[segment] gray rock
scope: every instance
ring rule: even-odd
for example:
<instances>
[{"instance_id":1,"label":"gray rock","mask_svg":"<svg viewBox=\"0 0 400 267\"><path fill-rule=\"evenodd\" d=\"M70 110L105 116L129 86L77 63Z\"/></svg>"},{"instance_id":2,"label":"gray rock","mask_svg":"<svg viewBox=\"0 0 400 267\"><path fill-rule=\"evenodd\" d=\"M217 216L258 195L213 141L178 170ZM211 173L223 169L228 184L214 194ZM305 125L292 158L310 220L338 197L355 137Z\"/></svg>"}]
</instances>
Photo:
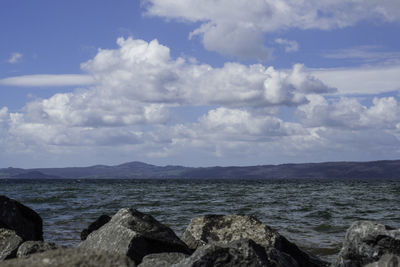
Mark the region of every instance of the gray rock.
<instances>
[{"instance_id":1,"label":"gray rock","mask_svg":"<svg viewBox=\"0 0 400 267\"><path fill-rule=\"evenodd\" d=\"M23 241L21 237L20 237L13 231L8 229L0 228L0 261L2 261L6 259L15 258L18 248Z\"/></svg>"},{"instance_id":2,"label":"gray rock","mask_svg":"<svg viewBox=\"0 0 400 267\"><path fill-rule=\"evenodd\" d=\"M55 267L96 267L100 266L115 267L132 267L137 266L128 257L120 255L111 254L106 252L92 251L76 248L62 249L52 250L41 253L33 254L28 257L13 259L2 262L2 267L44 267L48 266Z\"/></svg>"},{"instance_id":3,"label":"gray rock","mask_svg":"<svg viewBox=\"0 0 400 267\"><path fill-rule=\"evenodd\" d=\"M357 221L352 224L351 227L347 230L343 246L336 260L332 266L339 267L355 267L362 266L377 261L385 254L392 254L400 256L400 229L394 229L384 225L369 221Z\"/></svg>"},{"instance_id":4,"label":"gray rock","mask_svg":"<svg viewBox=\"0 0 400 267\"><path fill-rule=\"evenodd\" d=\"M54 243L50 243L41 241L26 241L19 246L16 257L20 258L21 257L25 257L31 254L37 253L41 253L50 250L54 250L60 248L62 248Z\"/></svg>"},{"instance_id":5,"label":"gray rock","mask_svg":"<svg viewBox=\"0 0 400 267\"><path fill-rule=\"evenodd\" d=\"M254 217L241 215L207 215L193 218L183 235L182 239L191 249L195 249L206 244L226 244L236 240L245 239L250 239L262 246L269 252L272 248L279 251L274 254L278 255L288 255L294 259L300 267L307 267L326 266L329 264L323 261L299 248L294 244L290 242L276 231L264 224Z\"/></svg>"},{"instance_id":6,"label":"gray rock","mask_svg":"<svg viewBox=\"0 0 400 267\"><path fill-rule=\"evenodd\" d=\"M25 206L17 201L2 195L0 195L0 228L4 228L8 229L13 230L25 241L30 240L43 240L43 231L42 220L40 216L34 211L28 207Z\"/></svg>"},{"instance_id":7,"label":"gray rock","mask_svg":"<svg viewBox=\"0 0 400 267\"><path fill-rule=\"evenodd\" d=\"M82 230L81 235L80 233L81 240L86 240L87 236L94 231L98 230L99 228L110 221L111 217L107 215L102 215L92 223L86 229Z\"/></svg>"},{"instance_id":8,"label":"gray rock","mask_svg":"<svg viewBox=\"0 0 400 267\"><path fill-rule=\"evenodd\" d=\"M251 240L247 239L240 240L237 240L227 244L219 244L215 243L206 245L200 247L189 257L171 266L178 267L187 267L194 266L198 267L205 266L247 266L251 267L268 266L275 266L268 259L265 249ZM287 267L295 267L293 266L284 266Z\"/></svg>"},{"instance_id":9,"label":"gray rock","mask_svg":"<svg viewBox=\"0 0 400 267\"><path fill-rule=\"evenodd\" d=\"M156 254L150 254L144 257L141 264L139 264L139 267L168 267L174 264L179 262L184 259L188 257L188 255L181 253L158 253Z\"/></svg>"},{"instance_id":10,"label":"gray rock","mask_svg":"<svg viewBox=\"0 0 400 267\"><path fill-rule=\"evenodd\" d=\"M400 265L400 257L392 254L386 254L382 256L379 261L372 263L366 265L365 267L399 267Z\"/></svg>"},{"instance_id":11,"label":"gray rock","mask_svg":"<svg viewBox=\"0 0 400 267\"><path fill-rule=\"evenodd\" d=\"M124 208L118 211L107 224L103 225L100 229L91 233L86 240L80 243L79 247L88 249L109 251L111 253L126 255L135 261L138 265L144 256L155 253L172 252L178 252L190 254L191 250L179 239L171 229L155 220L152 216L141 213L137 210Z\"/></svg>"}]
</instances>

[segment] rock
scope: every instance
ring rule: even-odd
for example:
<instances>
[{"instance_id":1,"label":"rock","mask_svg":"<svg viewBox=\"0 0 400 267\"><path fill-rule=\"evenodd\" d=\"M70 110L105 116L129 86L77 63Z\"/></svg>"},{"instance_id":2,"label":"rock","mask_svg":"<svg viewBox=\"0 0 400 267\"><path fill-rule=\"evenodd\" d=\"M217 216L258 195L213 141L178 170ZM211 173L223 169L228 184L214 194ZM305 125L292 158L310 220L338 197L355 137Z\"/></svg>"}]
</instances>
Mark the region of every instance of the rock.
<instances>
[{"instance_id":1,"label":"rock","mask_svg":"<svg viewBox=\"0 0 400 267\"><path fill-rule=\"evenodd\" d=\"M366 265L365 267L399 267L400 265L400 257L392 254L386 254L382 256L379 261L372 263Z\"/></svg>"},{"instance_id":2,"label":"rock","mask_svg":"<svg viewBox=\"0 0 400 267\"><path fill-rule=\"evenodd\" d=\"M323 261L299 248L294 244L290 242L276 231L261 222L254 217L241 215L207 215L193 218L183 235L182 239L191 249L195 249L202 245L215 243L224 244L245 238L250 239L262 246L268 251L274 249L291 256L301 267L307 267L326 266L329 264Z\"/></svg>"},{"instance_id":3,"label":"rock","mask_svg":"<svg viewBox=\"0 0 400 267\"><path fill-rule=\"evenodd\" d=\"M0 261L2 261L6 259L15 258L18 248L23 241L22 238L17 235L15 231L7 229L1 228L0 229Z\"/></svg>"},{"instance_id":4,"label":"rock","mask_svg":"<svg viewBox=\"0 0 400 267\"><path fill-rule=\"evenodd\" d=\"M18 249L17 253L17 257L19 258L21 257L25 257L31 254L37 253L41 253L50 250L54 250L60 248L62 248L54 243L49 243L41 241L27 241L23 243L22 243Z\"/></svg>"},{"instance_id":5,"label":"rock","mask_svg":"<svg viewBox=\"0 0 400 267\"><path fill-rule=\"evenodd\" d=\"M144 257L139 267L168 267L174 264L179 262L184 259L188 257L188 255L181 253L158 253L156 254L150 254Z\"/></svg>"},{"instance_id":6,"label":"rock","mask_svg":"<svg viewBox=\"0 0 400 267\"><path fill-rule=\"evenodd\" d=\"M200 247L189 257L172 266L177 267L187 267L194 266L198 267L203 266L247 266L251 267L266 266L274 266L268 259L265 249L251 240L247 239L240 240L237 240L227 244L219 244L215 243L206 245ZM284 267L295 267L291 265L289 266L281 266Z\"/></svg>"},{"instance_id":7,"label":"rock","mask_svg":"<svg viewBox=\"0 0 400 267\"><path fill-rule=\"evenodd\" d=\"M347 231L343 245L343 246L336 260L332 266L339 267L351 267L362 266L377 261L385 254L392 254L400 256L400 229L394 229L384 225L369 221L355 221Z\"/></svg>"},{"instance_id":8,"label":"rock","mask_svg":"<svg viewBox=\"0 0 400 267\"><path fill-rule=\"evenodd\" d=\"M274 248L267 250L267 254L269 262L275 267L275 266L284 267L299 267L299 265L295 259L288 254L280 251ZM324 265L327 266L328 264Z\"/></svg>"},{"instance_id":9,"label":"rock","mask_svg":"<svg viewBox=\"0 0 400 267\"><path fill-rule=\"evenodd\" d=\"M147 215L133 209L125 209L120 210L113 216L109 222L96 231L92 232L84 241L80 243L79 247L96 250L103 250L123 255L126 255L135 261L138 265L144 256L155 253L172 252L179 252L187 254L191 254L191 250L179 239L171 229L160 223L150 215Z\"/></svg>"},{"instance_id":10,"label":"rock","mask_svg":"<svg viewBox=\"0 0 400 267\"><path fill-rule=\"evenodd\" d=\"M128 257L121 255L109 254L111 253L96 251L92 251L76 248L62 248L60 249L47 251L42 253L33 254L28 257L13 259L2 262L2 267L43 267L47 266L56 267L96 267L100 266L115 267L132 267L137 266Z\"/></svg>"},{"instance_id":11,"label":"rock","mask_svg":"<svg viewBox=\"0 0 400 267\"><path fill-rule=\"evenodd\" d=\"M111 217L107 215L101 215L98 219L89 225L87 229L82 230L81 235L80 233L81 240L86 240L87 236L94 231L98 230L99 228L110 221Z\"/></svg>"},{"instance_id":12,"label":"rock","mask_svg":"<svg viewBox=\"0 0 400 267\"><path fill-rule=\"evenodd\" d=\"M12 230L25 241L30 240L43 240L43 232L42 219L36 212L20 203L14 200L0 194L0 228L4 228Z\"/></svg>"}]
</instances>

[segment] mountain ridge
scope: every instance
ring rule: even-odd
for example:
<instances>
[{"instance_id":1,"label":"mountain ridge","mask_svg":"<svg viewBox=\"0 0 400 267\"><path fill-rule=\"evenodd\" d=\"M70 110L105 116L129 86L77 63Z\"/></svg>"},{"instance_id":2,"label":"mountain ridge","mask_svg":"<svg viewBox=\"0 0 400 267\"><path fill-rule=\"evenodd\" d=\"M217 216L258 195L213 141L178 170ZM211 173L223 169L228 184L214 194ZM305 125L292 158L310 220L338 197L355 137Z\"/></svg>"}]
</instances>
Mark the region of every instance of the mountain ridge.
<instances>
[{"instance_id":1,"label":"mountain ridge","mask_svg":"<svg viewBox=\"0 0 400 267\"><path fill-rule=\"evenodd\" d=\"M396 179L400 178L400 160L381 160L377 161L357 162L348 161L313 163L289 163L274 165L232 166L220 167L222 166L206 167L187 167L176 165L159 166L137 161L128 162L117 165L96 165L85 167L43 168L36 168L26 169L9 167L0 169L0 178L17 179L130 179L236 179L284 179L301 178L324 179L378 179L382 178L389 179Z\"/></svg>"}]
</instances>

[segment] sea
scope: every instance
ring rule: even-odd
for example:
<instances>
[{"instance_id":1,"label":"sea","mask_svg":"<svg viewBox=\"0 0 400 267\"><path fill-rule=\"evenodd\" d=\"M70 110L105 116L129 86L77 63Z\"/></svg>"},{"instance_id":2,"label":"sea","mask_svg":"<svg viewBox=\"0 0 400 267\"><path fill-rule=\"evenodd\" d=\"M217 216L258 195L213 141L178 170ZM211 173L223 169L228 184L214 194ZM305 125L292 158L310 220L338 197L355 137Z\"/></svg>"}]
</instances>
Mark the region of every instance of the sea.
<instances>
[{"instance_id":1,"label":"sea","mask_svg":"<svg viewBox=\"0 0 400 267\"><path fill-rule=\"evenodd\" d=\"M271 180L267 179L259 180L211 180L207 179L195 180L139 180L119 180L115 179L105 180L28 180L0 179L0 193L14 199L35 210L43 218L44 240L62 245L75 246L80 243L80 232L102 214L114 215L121 208L130 207L151 215L164 224L172 228L178 236L182 235L192 217L208 214L241 214L254 216L267 225L273 228L300 247L327 260L332 261L340 250L346 231L353 222L359 220L371 220L400 229L400 180L331 180L321 179L313 180L303 179Z\"/></svg>"}]
</instances>

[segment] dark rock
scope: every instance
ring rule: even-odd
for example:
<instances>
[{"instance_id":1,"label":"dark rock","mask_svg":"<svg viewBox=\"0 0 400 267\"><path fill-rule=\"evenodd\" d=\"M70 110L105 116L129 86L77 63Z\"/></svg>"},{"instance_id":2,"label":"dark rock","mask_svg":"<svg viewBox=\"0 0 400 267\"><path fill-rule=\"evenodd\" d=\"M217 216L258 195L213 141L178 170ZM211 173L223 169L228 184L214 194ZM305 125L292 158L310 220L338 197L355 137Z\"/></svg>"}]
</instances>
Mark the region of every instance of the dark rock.
<instances>
[{"instance_id":1,"label":"dark rock","mask_svg":"<svg viewBox=\"0 0 400 267\"><path fill-rule=\"evenodd\" d=\"M121 255L117 255L100 251L90 251L82 249L72 248L64 249L51 250L41 253L33 254L24 258L13 259L2 262L2 267L43 267L47 266L56 267L96 267L100 266L115 267L132 267L137 266L128 257Z\"/></svg>"},{"instance_id":2,"label":"dark rock","mask_svg":"<svg viewBox=\"0 0 400 267\"><path fill-rule=\"evenodd\" d=\"M226 244L233 241L245 238L251 239L265 248L267 252L273 248L293 258L300 267L307 267L326 266L329 264L323 261L299 248L294 244L290 242L276 231L264 224L254 217L250 216L236 215L207 215L193 218L183 235L182 239L191 249L195 249L202 245L215 243L222 244ZM277 251L275 254L279 254Z\"/></svg>"},{"instance_id":3,"label":"dark rock","mask_svg":"<svg viewBox=\"0 0 400 267\"><path fill-rule=\"evenodd\" d=\"M18 249L17 254L18 258L27 256L31 254L40 253L50 250L54 250L60 248L62 248L54 243L49 243L41 241L27 241L23 243L22 243Z\"/></svg>"},{"instance_id":4,"label":"dark rock","mask_svg":"<svg viewBox=\"0 0 400 267\"><path fill-rule=\"evenodd\" d=\"M20 237L12 230L1 228L0 229L0 261L2 261L6 259L15 258L18 248L23 241L21 237Z\"/></svg>"},{"instance_id":5,"label":"dark rock","mask_svg":"<svg viewBox=\"0 0 400 267\"><path fill-rule=\"evenodd\" d=\"M91 233L78 247L96 250L103 250L119 254L126 255L135 261L137 264L141 262L142 258L148 254L168 252L178 252L190 254L191 250L179 239L171 229L155 220L151 215L147 215L133 209L121 209L113 216L109 222L96 231Z\"/></svg>"},{"instance_id":6,"label":"dark rock","mask_svg":"<svg viewBox=\"0 0 400 267\"><path fill-rule=\"evenodd\" d=\"M18 236L20 236L24 241L31 240L43 240L43 231L42 220L40 216L34 211L28 207L14 200L0 194L0 228L4 228L14 230Z\"/></svg>"},{"instance_id":7,"label":"dark rock","mask_svg":"<svg viewBox=\"0 0 400 267\"><path fill-rule=\"evenodd\" d=\"M156 254L150 254L144 257L139 267L168 267L174 264L179 262L184 259L188 257L188 255L181 253L158 253Z\"/></svg>"},{"instance_id":8,"label":"dark rock","mask_svg":"<svg viewBox=\"0 0 400 267\"><path fill-rule=\"evenodd\" d=\"M80 234L81 240L86 240L87 236L94 231L98 230L99 228L110 221L111 217L107 215L102 215L97 219L87 227L89 228L84 229Z\"/></svg>"},{"instance_id":9,"label":"dark rock","mask_svg":"<svg viewBox=\"0 0 400 267\"><path fill-rule=\"evenodd\" d=\"M189 257L172 266L177 267L187 267L194 266L198 267L205 266L247 266L251 267L266 266L275 266L268 259L265 248L248 239L243 239L241 240L237 240L227 244L219 244L215 243L206 245L200 247ZM281 267L295 267L286 265Z\"/></svg>"},{"instance_id":10,"label":"dark rock","mask_svg":"<svg viewBox=\"0 0 400 267\"><path fill-rule=\"evenodd\" d=\"M299 265L295 259L288 254L280 251L274 248L272 248L267 250L267 254L269 262L275 267L275 266L284 267L299 267Z\"/></svg>"},{"instance_id":11,"label":"dark rock","mask_svg":"<svg viewBox=\"0 0 400 267\"><path fill-rule=\"evenodd\" d=\"M384 225L369 221L357 221L352 224L351 227L347 230L343 246L333 266L338 267L353 267L362 266L377 261L385 254L392 254L400 256L400 229L394 229Z\"/></svg>"},{"instance_id":12,"label":"dark rock","mask_svg":"<svg viewBox=\"0 0 400 267\"><path fill-rule=\"evenodd\" d=\"M372 263L366 265L365 267L399 267L400 265L400 257L392 254L386 254L382 256L379 261Z\"/></svg>"}]
</instances>

